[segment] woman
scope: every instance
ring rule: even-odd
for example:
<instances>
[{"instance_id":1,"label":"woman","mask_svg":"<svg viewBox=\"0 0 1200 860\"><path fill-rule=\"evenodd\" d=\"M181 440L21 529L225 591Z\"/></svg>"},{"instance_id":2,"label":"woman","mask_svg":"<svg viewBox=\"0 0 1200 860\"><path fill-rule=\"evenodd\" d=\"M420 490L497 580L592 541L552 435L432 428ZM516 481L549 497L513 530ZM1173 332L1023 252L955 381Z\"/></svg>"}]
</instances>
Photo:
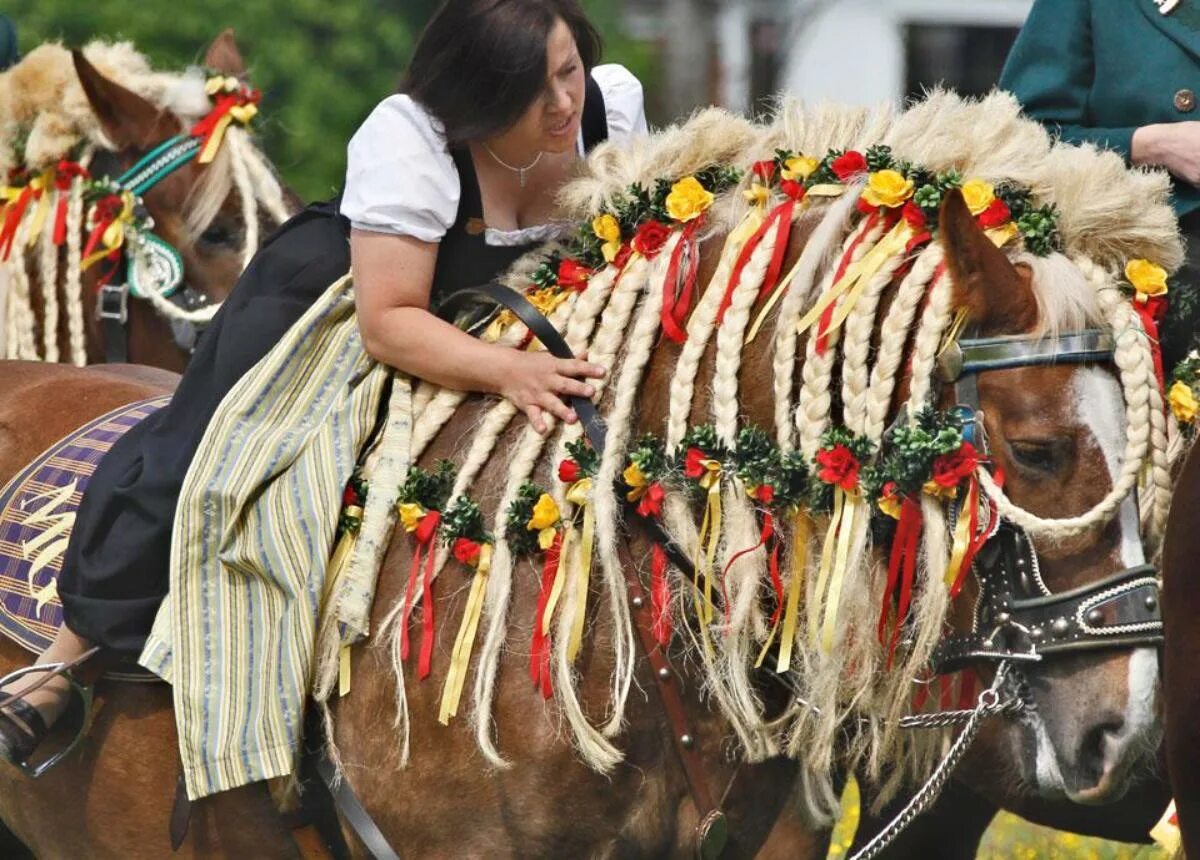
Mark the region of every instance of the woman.
<instances>
[{"instance_id":1,"label":"woman","mask_svg":"<svg viewBox=\"0 0 1200 860\"><path fill-rule=\"evenodd\" d=\"M1200 281L1200 121L1195 120L1200 94L1200 3L1188 0L1036 0L1003 70L999 86L1014 93L1029 115L1047 125L1064 140L1113 149L1134 165L1163 166L1174 176L1174 206L1188 244L1186 266L1179 272L1162 335L1165 367L1170 368L1185 356L1194 337L1200 303L1196 296Z\"/></svg>"},{"instance_id":2,"label":"woman","mask_svg":"<svg viewBox=\"0 0 1200 860\"><path fill-rule=\"evenodd\" d=\"M601 41L575 0L446 0L431 20L415 51L400 91L379 104L350 142L346 186L341 200L311 207L283 227L260 251L203 337L170 405L129 432L102 461L82 501L58 585L66 623L40 663L71 662L97 644L113 655L138 655L167 589L172 518L180 488L207 425L222 398L329 286L350 268L354 276L357 315L364 347L379 362L440 385L503 395L524 411L538 432L547 431L546 412L566 421L577 420L561 396L594 394L585 380L604 375L597 365L483 343L434 316L428 309L451 291L489 281L527 250L562 232L563 225L551 223L555 195L585 151L606 138L624 140L647 131L640 86L621 66L595 66ZM0 757L25 762L70 700L68 682L59 676L26 694L29 677L0 685Z\"/></svg>"}]
</instances>

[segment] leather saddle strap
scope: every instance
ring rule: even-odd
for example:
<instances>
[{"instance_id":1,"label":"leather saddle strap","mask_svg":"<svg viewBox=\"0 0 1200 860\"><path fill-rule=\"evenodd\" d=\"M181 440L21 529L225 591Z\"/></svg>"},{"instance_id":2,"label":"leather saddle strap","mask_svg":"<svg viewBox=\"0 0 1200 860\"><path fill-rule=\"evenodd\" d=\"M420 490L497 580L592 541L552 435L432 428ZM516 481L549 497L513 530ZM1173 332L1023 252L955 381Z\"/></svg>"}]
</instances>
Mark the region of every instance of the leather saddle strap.
<instances>
[{"instance_id":1,"label":"leather saddle strap","mask_svg":"<svg viewBox=\"0 0 1200 860\"><path fill-rule=\"evenodd\" d=\"M652 609L625 541L619 541L618 551L630 597L634 622L644 652L651 666L656 687L672 733L672 742L700 820L697 830L697 853L703 857L717 857L723 849L727 833L726 819L712 796L693 732L689 730L679 681L653 634ZM453 312L467 302L482 299L498 303L513 312L550 353L561 359L572 359L574 355L561 335L539 311L520 293L497 282L457 291L440 304L438 315L452 320ZM568 399L596 453L602 454L605 447L605 428L594 404L587 398L572 396ZM691 562L657 520L639 518L653 540L662 545L673 563L690 576Z\"/></svg>"},{"instance_id":2,"label":"leather saddle strap","mask_svg":"<svg viewBox=\"0 0 1200 860\"><path fill-rule=\"evenodd\" d=\"M322 752L316 767L319 775L331 794L338 811L357 836L374 860L400 860L400 856L395 852L372 818L365 809L345 779L338 779L335 768L327 756Z\"/></svg>"}]
</instances>

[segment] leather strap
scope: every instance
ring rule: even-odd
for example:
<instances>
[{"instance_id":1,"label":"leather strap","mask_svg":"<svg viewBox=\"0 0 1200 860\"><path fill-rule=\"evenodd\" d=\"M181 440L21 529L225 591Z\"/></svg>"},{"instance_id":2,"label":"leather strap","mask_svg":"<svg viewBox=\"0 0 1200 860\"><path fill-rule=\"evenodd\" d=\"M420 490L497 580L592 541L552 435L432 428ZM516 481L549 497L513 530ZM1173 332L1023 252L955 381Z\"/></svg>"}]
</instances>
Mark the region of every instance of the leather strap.
<instances>
[{"instance_id":1,"label":"leather strap","mask_svg":"<svg viewBox=\"0 0 1200 860\"><path fill-rule=\"evenodd\" d=\"M335 804L344 821L349 825L374 860L400 860L400 856L395 852L371 817L367 812L345 779L338 779L335 768L327 756L322 752L317 764L317 772L332 795Z\"/></svg>"},{"instance_id":2,"label":"leather strap","mask_svg":"<svg viewBox=\"0 0 1200 860\"><path fill-rule=\"evenodd\" d=\"M181 763L170 821L169 829L172 851L177 852L185 841L189 827L192 805L187 793L183 771Z\"/></svg>"},{"instance_id":3,"label":"leather strap","mask_svg":"<svg viewBox=\"0 0 1200 860\"><path fill-rule=\"evenodd\" d=\"M104 344L106 363L127 363L128 359L127 331L129 287L125 284L106 284L100 288L97 298L96 313L101 325Z\"/></svg>"}]
</instances>

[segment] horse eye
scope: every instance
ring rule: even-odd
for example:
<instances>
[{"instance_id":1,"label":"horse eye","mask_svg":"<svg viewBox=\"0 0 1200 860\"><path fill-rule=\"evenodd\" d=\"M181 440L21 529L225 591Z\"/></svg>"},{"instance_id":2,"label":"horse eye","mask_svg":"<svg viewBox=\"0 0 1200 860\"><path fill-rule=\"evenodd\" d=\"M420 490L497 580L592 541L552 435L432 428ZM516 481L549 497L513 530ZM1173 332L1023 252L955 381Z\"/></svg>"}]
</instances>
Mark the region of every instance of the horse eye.
<instances>
[{"instance_id":1,"label":"horse eye","mask_svg":"<svg viewBox=\"0 0 1200 860\"><path fill-rule=\"evenodd\" d=\"M238 239L237 232L228 225L220 222L215 222L207 227L199 236L199 243L211 247L233 247Z\"/></svg>"},{"instance_id":2,"label":"horse eye","mask_svg":"<svg viewBox=\"0 0 1200 860\"><path fill-rule=\"evenodd\" d=\"M1053 473L1063 464L1064 446L1060 441L1049 441L1015 440L1009 442L1009 449L1016 464L1026 469L1042 473Z\"/></svg>"}]
</instances>

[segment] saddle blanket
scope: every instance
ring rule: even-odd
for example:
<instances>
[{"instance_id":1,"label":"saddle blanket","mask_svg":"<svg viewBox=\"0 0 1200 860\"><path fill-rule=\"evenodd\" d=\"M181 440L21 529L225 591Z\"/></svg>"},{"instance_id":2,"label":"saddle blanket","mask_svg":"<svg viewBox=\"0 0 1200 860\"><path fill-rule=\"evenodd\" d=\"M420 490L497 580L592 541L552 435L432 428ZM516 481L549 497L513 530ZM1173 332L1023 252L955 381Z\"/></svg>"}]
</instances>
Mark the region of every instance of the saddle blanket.
<instances>
[{"instance_id":1,"label":"saddle blanket","mask_svg":"<svg viewBox=\"0 0 1200 860\"><path fill-rule=\"evenodd\" d=\"M55 585L74 524L80 500L100 460L129 429L170 402L170 395L164 395L122 406L94 420L51 446L0 490L0 632L34 653L40 653L49 645L62 622L62 609Z\"/></svg>"}]
</instances>

